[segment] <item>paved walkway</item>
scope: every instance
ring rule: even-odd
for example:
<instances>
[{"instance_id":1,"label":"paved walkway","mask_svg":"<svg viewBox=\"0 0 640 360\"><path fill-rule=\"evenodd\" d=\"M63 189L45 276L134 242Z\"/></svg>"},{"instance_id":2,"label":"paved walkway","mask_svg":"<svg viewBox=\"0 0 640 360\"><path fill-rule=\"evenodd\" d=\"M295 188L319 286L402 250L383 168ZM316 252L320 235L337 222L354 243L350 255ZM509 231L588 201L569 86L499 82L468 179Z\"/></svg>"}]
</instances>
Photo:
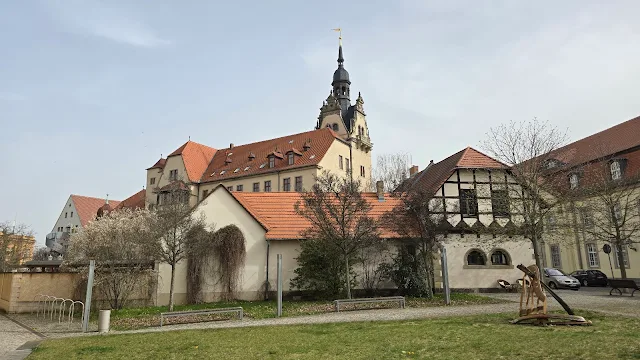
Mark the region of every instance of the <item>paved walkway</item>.
<instances>
[{"instance_id":1,"label":"paved walkway","mask_svg":"<svg viewBox=\"0 0 640 360\"><path fill-rule=\"evenodd\" d=\"M0 312L0 360L21 359L28 354L31 350L15 350L28 341L38 340L42 338L42 337L29 330L15 322L4 314Z\"/></svg>"}]
</instances>

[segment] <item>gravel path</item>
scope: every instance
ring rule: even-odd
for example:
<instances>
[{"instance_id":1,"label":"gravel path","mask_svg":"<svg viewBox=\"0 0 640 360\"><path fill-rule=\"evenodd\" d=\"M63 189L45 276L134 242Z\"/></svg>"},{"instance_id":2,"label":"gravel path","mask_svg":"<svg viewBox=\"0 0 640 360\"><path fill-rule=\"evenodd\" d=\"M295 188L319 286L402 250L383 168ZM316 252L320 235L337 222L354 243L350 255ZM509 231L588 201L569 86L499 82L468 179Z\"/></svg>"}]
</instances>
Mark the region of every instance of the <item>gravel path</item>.
<instances>
[{"instance_id":1,"label":"gravel path","mask_svg":"<svg viewBox=\"0 0 640 360\"><path fill-rule=\"evenodd\" d=\"M25 342L40 339L40 337L16 323L2 313L0 313L0 360L9 359L14 358L14 350L24 344Z\"/></svg>"}]
</instances>

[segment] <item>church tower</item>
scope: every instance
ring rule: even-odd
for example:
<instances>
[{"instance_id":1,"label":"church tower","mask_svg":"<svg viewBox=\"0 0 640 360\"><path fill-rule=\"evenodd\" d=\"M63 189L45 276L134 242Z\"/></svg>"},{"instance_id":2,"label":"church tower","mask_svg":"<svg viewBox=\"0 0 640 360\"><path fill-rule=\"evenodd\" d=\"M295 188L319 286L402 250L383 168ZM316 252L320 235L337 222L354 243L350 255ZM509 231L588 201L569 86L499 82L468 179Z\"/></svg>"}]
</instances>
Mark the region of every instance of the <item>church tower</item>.
<instances>
[{"instance_id":1,"label":"church tower","mask_svg":"<svg viewBox=\"0 0 640 360\"><path fill-rule=\"evenodd\" d=\"M364 100L359 92L354 106L351 103L350 97L351 91L350 87L351 85L349 74L344 65L345 60L343 54L342 38L341 35L339 39L338 58L338 66L333 75L333 79L331 84L332 90L320 109L316 130L325 127L330 127L334 131L344 140L353 144L355 148L369 154L372 148L372 144L369 137L369 132L366 121L366 115L364 111Z\"/></svg>"}]
</instances>

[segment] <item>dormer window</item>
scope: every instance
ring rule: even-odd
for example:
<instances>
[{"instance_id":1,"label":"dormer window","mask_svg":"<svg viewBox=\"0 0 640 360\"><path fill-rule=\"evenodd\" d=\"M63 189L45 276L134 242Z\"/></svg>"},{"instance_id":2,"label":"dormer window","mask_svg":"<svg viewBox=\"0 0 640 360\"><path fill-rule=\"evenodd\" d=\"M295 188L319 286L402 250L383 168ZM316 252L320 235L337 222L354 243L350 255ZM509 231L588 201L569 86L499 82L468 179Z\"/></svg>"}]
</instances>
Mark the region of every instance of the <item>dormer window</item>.
<instances>
[{"instance_id":1,"label":"dormer window","mask_svg":"<svg viewBox=\"0 0 640 360\"><path fill-rule=\"evenodd\" d=\"M617 180L621 179L622 175L622 170L621 166L620 161L616 160L610 163L610 167L611 179L613 180Z\"/></svg>"},{"instance_id":2,"label":"dormer window","mask_svg":"<svg viewBox=\"0 0 640 360\"><path fill-rule=\"evenodd\" d=\"M579 178L578 174L574 174L576 173L569 175L570 189L573 189L571 190L578 188L579 184Z\"/></svg>"},{"instance_id":3,"label":"dormer window","mask_svg":"<svg viewBox=\"0 0 640 360\"><path fill-rule=\"evenodd\" d=\"M274 168L275 166L275 156L269 156L269 168Z\"/></svg>"},{"instance_id":4,"label":"dormer window","mask_svg":"<svg viewBox=\"0 0 640 360\"><path fill-rule=\"evenodd\" d=\"M295 156L293 152L289 152L288 157L288 165L293 165L295 160Z\"/></svg>"},{"instance_id":5,"label":"dormer window","mask_svg":"<svg viewBox=\"0 0 640 360\"><path fill-rule=\"evenodd\" d=\"M547 169L552 169L558 167L560 163L559 162L558 160L554 159L549 159L544 162L544 167Z\"/></svg>"}]
</instances>

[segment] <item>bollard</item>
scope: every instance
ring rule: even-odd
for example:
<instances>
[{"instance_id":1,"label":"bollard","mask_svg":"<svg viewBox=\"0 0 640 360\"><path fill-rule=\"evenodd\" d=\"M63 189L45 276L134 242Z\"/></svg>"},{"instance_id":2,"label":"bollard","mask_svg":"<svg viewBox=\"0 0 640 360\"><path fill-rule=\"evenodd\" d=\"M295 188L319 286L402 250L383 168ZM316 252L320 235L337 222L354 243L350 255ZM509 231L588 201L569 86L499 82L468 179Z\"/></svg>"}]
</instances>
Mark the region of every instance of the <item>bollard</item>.
<instances>
[{"instance_id":1,"label":"bollard","mask_svg":"<svg viewBox=\"0 0 640 360\"><path fill-rule=\"evenodd\" d=\"M98 331L101 333L105 333L109 331L110 319L110 310L100 310L99 314L98 325Z\"/></svg>"}]
</instances>

